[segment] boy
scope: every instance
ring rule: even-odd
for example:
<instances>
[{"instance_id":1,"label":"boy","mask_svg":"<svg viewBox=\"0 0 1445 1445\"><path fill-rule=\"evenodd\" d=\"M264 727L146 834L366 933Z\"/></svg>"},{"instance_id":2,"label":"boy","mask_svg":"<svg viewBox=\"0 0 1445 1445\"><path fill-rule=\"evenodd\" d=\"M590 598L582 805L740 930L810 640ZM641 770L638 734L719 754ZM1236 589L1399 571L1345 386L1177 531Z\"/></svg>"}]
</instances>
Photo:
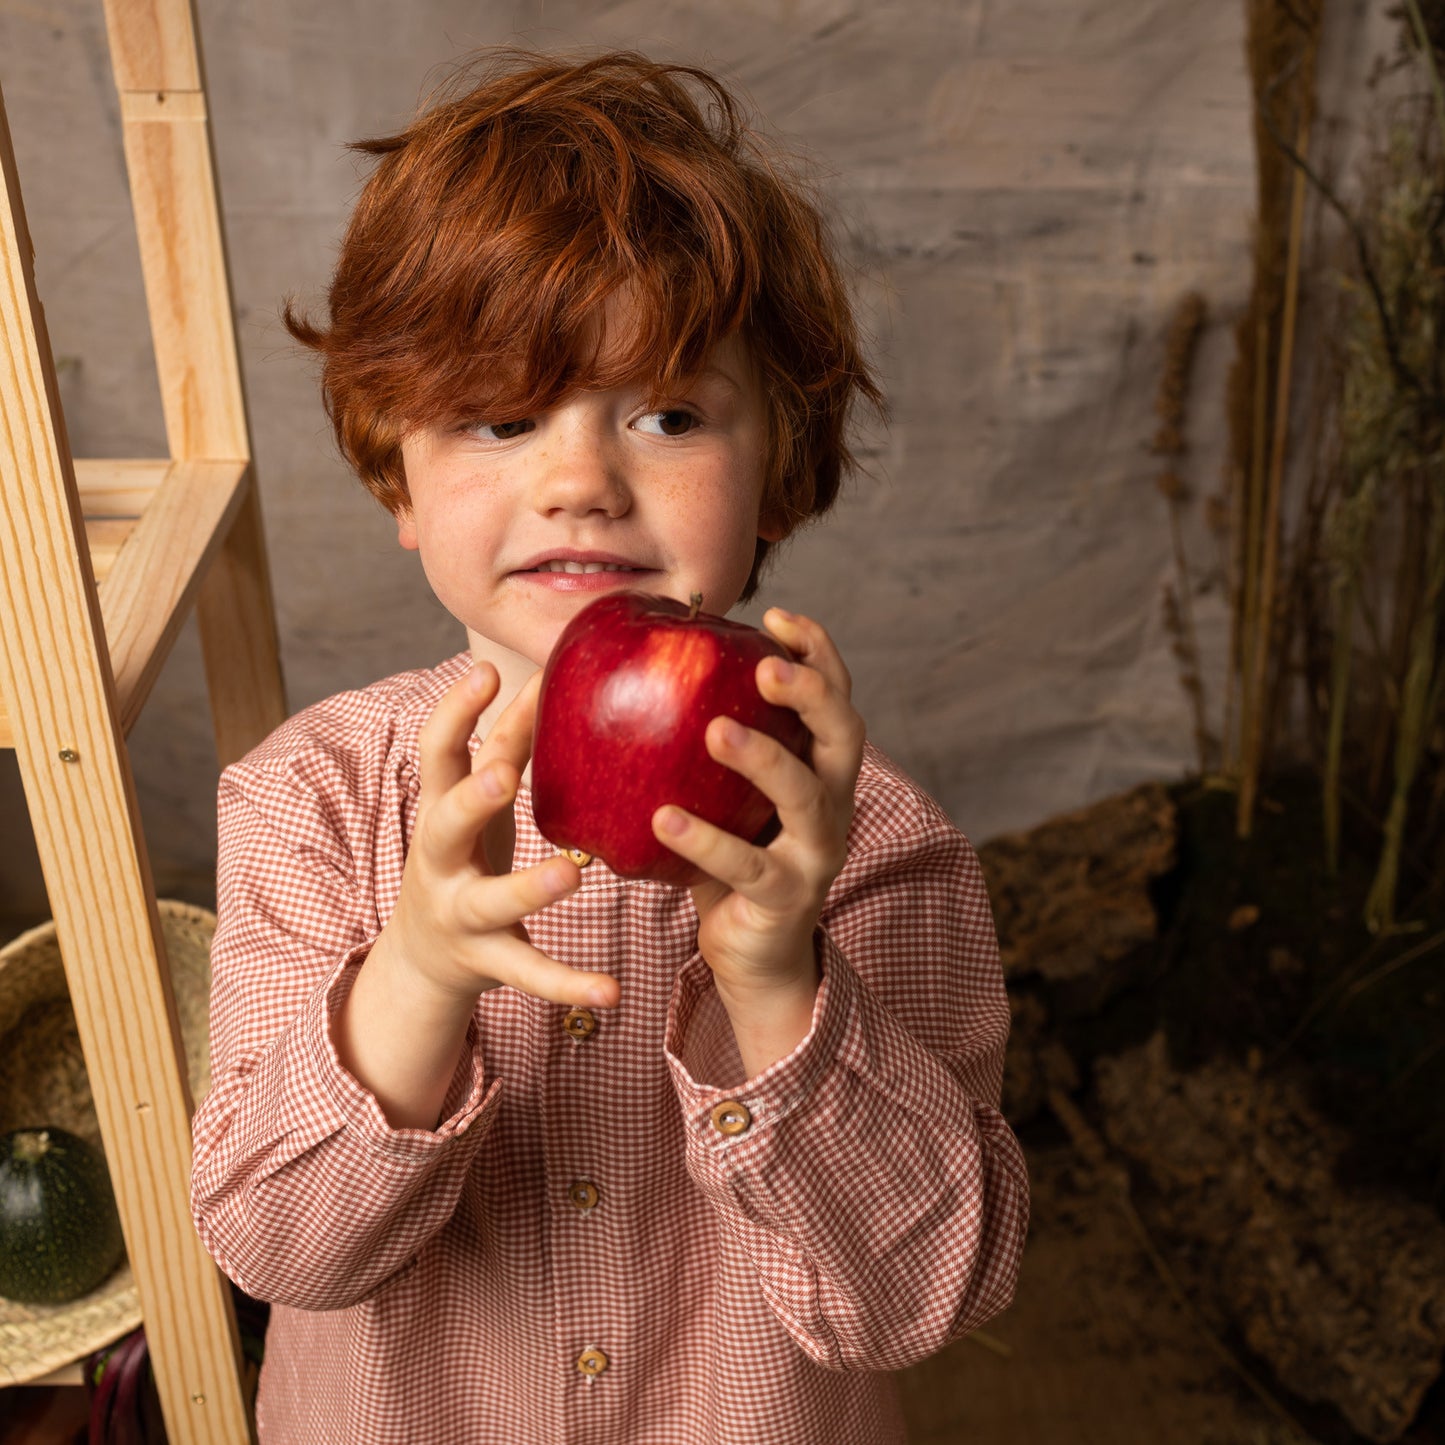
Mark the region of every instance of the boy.
<instances>
[{"instance_id":1,"label":"boy","mask_svg":"<svg viewBox=\"0 0 1445 1445\"><path fill-rule=\"evenodd\" d=\"M244 1290L274 1303L257 1411L262 1442L543 1445L884 1445L904 1438L890 1377L1009 1303L1028 1216L1025 1165L997 1106L1008 1015L987 899L975 854L934 804L865 741L839 654L818 623L771 608L764 622L796 660L757 669L764 697L797 710L814 736L806 763L756 733L714 720L707 746L776 802L781 827L758 847L666 807L653 819L659 838L710 875L691 891L626 881L556 854L532 821L525 775L540 667L564 624L600 592L622 587L704 600L717 613L752 593L768 548L832 503L848 459L844 425L854 397L878 401L816 210L747 135L724 88L705 73L618 53L580 63L508 54L423 112L402 135L362 145L379 158L342 245L323 330L287 312L293 334L323 354L325 396L343 454L392 513L439 599L468 630L466 654L308 708L223 777L212 997L212 1090L195 1118L194 1216L207 1248Z\"/></svg>"}]
</instances>

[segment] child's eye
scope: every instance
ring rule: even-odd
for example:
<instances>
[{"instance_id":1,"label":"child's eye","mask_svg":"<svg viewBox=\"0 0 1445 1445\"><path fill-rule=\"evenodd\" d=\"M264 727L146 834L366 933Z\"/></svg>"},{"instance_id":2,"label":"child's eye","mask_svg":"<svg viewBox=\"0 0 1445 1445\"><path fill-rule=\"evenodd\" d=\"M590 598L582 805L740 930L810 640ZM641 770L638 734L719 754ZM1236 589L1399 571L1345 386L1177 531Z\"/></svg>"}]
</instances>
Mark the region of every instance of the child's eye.
<instances>
[{"instance_id":1,"label":"child's eye","mask_svg":"<svg viewBox=\"0 0 1445 1445\"><path fill-rule=\"evenodd\" d=\"M536 424L530 419L523 419L495 423L477 422L467 423L464 430L470 434L478 436L484 439L507 440L513 439L533 429Z\"/></svg>"},{"instance_id":2,"label":"child's eye","mask_svg":"<svg viewBox=\"0 0 1445 1445\"><path fill-rule=\"evenodd\" d=\"M646 433L671 437L680 437L699 426L699 418L692 412L683 408L671 408L645 414L635 424L638 429Z\"/></svg>"}]
</instances>

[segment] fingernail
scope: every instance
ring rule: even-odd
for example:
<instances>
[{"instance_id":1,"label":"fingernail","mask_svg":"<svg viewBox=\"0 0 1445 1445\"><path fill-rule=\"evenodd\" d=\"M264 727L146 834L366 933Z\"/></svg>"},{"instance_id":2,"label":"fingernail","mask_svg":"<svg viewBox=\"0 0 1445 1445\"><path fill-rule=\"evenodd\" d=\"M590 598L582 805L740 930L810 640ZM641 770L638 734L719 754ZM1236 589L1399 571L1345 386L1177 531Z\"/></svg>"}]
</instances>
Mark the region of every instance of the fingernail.
<instances>
[{"instance_id":1,"label":"fingernail","mask_svg":"<svg viewBox=\"0 0 1445 1445\"><path fill-rule=\"evenodd\" d=\"M587 994L587 1005L594 1007L611 1007L615 1005L608 991L599 988L589 990Z\"/></svg>"},{"instance_id":2,"label":"fingernail","mask_svg":"<svg viewBox=\"0 0 1445 1445\"><path fill-rule=\"evenodd\" d=\"M785 609L779 606L774 605L768 610L777 614L781 619L790 622L795 622L797 619L796 615Z\"/></svg>"},{"instance_id":3,"label":"fingernail","mask_svg":"<svg viewBox=\"0 0 1445 1445\"><path fill-rule=\"evenodd\" d=\"M669 807L661 811L658 821L658 826L663 832L676 836L681 834L686 830L687 820L685 816L680 810Z\"/></svg>"},{"instance_id":4,"label":"fingernail","mask_svg":"<svg viewBox=\"0 0 1445 1445\"><path fill-rule=\"evenodd\" d=\"M795 664L781 658L775 658L771 660L771 664L775 681L779 683L787 683L792 681L796 672Z\"/></svg>"},{"instance_id":5,"label":"fingernail","mask_svg":"<svg viewBox=\"0 0 1445 1445\"><path fill-rule=\"evenodd\" d=\"M570 871L560 865L553 864L544 869L542 875L543 884L549 891L558 892L564 891L571 886L573 880Z\"/></svg>"},{"instance_id":6,"label":"fingernail","mask_svg":"<svg viewBox=\"0 0 1445 1445\"><path fill-rule=\"evenodd\" d=\"M731 718L723 718L720 722L719 730L723 742L730 747L740 747L745 743L747 735L746 731L741 725Z\"/></svg>"},{"instance_id":7,"label":"fingernail","mask_svg":"<svg viewBox=\"0 0 1445 1445\"><path fill-rule=\"evenodd\" d=\"M478 782L483 792L489 797L495 799L501 798L505 794L505 789L501 780L493 769L488 768L477 774Z\"/></svg>"}]
</instances>

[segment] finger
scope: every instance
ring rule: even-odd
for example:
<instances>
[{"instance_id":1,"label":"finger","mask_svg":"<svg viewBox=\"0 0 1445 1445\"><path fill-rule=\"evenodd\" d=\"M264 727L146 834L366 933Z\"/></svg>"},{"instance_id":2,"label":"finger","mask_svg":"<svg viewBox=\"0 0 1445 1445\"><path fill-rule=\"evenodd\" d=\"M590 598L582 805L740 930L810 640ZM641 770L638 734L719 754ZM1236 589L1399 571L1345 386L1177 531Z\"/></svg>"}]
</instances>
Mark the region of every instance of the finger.
<instances>
[{"instance_id":1,"label":"finger","mask_svg":"<svg viewBox=\"0 0 1445 1445\"><path fill-rule=\"evenodd\" d=\"M521 772L530 757L537 702L542 676L540 669L530 677L494 723L483 742L478 764L494 758L502 759Z\"/></svg>"},{"instance_id":2,"label":"finger","mask_svg":"<svg viewBox=\"0 0 1445 1445\"><path fill-rule=\"evenodd\" d=\"M810 618L773 606L763 615L764 628L791 652L796 660L819 671L844 698L851 698L851 676L833 640L822 625Z\"/></svg>"},{"instance_id":3,"label":"finger","mask_svg":"<svg viewBox=\"0 0 1445 1445\"><path fill-rule=\"evenodd\" d=\"M421 729L419 736L419 768L422 806L427 806L439 798L472 770L468 743L480 715L496 696L500 681L496 669L489 664L477 664L444 694Z\"/></svg>"},{"instance_id":4,"label":"finger","mask_svg":"<svg viewBox=\"0 0 1445 1445\"><path fill-rule=\"evenodd\" d=\"M771 657L759 663L755 675L758 688L765 701L795 710L814 738L808 755L812 767L834 797L851 796L862 762L867 731L862 718L849 700L847 693L839 690L822 670L801 662L793 663Z\"/></svg>"},{"instance_id":5,"label":"finger","mask_svg":"<svg viewBox=\"0 0 1445 1445\"><path fill-rule=\"evenodd\" d=\"M822 776L773 737L741 725L729 717L717 717L709 725L704 738L711 757L751 781L777 808L783 839L800 844L819 859L819 872L835 865L841 867L841 852L851 797L851 782L846 798L831 792Z\"/></svg>"},{"instance_id":6,"label":"finger","mask_svg":"<svg viewBox=\"0 0 1445 1445\"><path fill-rule=\"evenodd\" d=\"M564 857L554 857L539 865L500 876L478 879L469 886L462 905L462 915L465 926L477 932L504 930L573 892L581 883L581 871L576 865Z\"/></svg>"},{"instance_id":7,"label":"finger","mask_svg":"<svg viewBox=\"0 0 1445 1445\"><path fill-rule=\"evenodd\" d=\"M620 998L620 987L616 979L608 975L574 969L551 958L526 941L508 933L489 934L478 956L479 970L487 980L554 1003L580 1007L615 1007Z\"/></svg>"},{"instance_id":8,"label":"finger","mask_svg":"<svg viewBox=\"0 0 1445 1445\"><path fill-rule=\"evenodd\" d=\"M466 773L443 795L434 801L420 817L415 842L436 867L449 871L464 867L470 862L481 864L487 861L483 850L478 848L478 838L489 822L511 806L519 780L517 770L504 761L490 762L477 773Z\"/></svg>"},{"instance_id":9,"label":"finger","mask_svg":"<svg viewBox=\"0 0 1445 1445\"><path fill-rule=\"evenodd\" d=\"M667 805L655 811L652 821L654 834L660 842L722 884L762 907L781 908L797 904L796 889L791 880L791 874L778 866L768 852L674 805Z\"/></svg>"}]
</instances>

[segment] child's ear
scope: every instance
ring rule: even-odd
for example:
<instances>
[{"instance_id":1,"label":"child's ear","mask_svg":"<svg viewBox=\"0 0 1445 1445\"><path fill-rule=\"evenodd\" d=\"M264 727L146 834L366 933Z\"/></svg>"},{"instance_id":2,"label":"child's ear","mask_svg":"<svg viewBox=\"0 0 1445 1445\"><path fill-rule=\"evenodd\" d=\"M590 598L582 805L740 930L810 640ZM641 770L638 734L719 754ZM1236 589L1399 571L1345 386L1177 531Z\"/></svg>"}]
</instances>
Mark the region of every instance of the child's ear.
<instances>
[{"instance_id":1,"label":"child's ear","mask_svg":"<svg viewBox=\"0 0 1445 1445\"><path fill-rule=\"evenodd\" d=\"M409 508L399 508L394 515L397 523L399 545L408 550L418 550L417 534L413 514Z\"/></svg>"},{"instance_id":2,"label":"child's ear","mask_svg":"<svg viewBox=\"0 0 1445 1445\"><path fill-rule=\"evenodd\" d=\"M788 524L788 518L781 507L764 507L757 521L757 534L766 542L781 542L793 529Z\"/></svg>"}]
</instances>

